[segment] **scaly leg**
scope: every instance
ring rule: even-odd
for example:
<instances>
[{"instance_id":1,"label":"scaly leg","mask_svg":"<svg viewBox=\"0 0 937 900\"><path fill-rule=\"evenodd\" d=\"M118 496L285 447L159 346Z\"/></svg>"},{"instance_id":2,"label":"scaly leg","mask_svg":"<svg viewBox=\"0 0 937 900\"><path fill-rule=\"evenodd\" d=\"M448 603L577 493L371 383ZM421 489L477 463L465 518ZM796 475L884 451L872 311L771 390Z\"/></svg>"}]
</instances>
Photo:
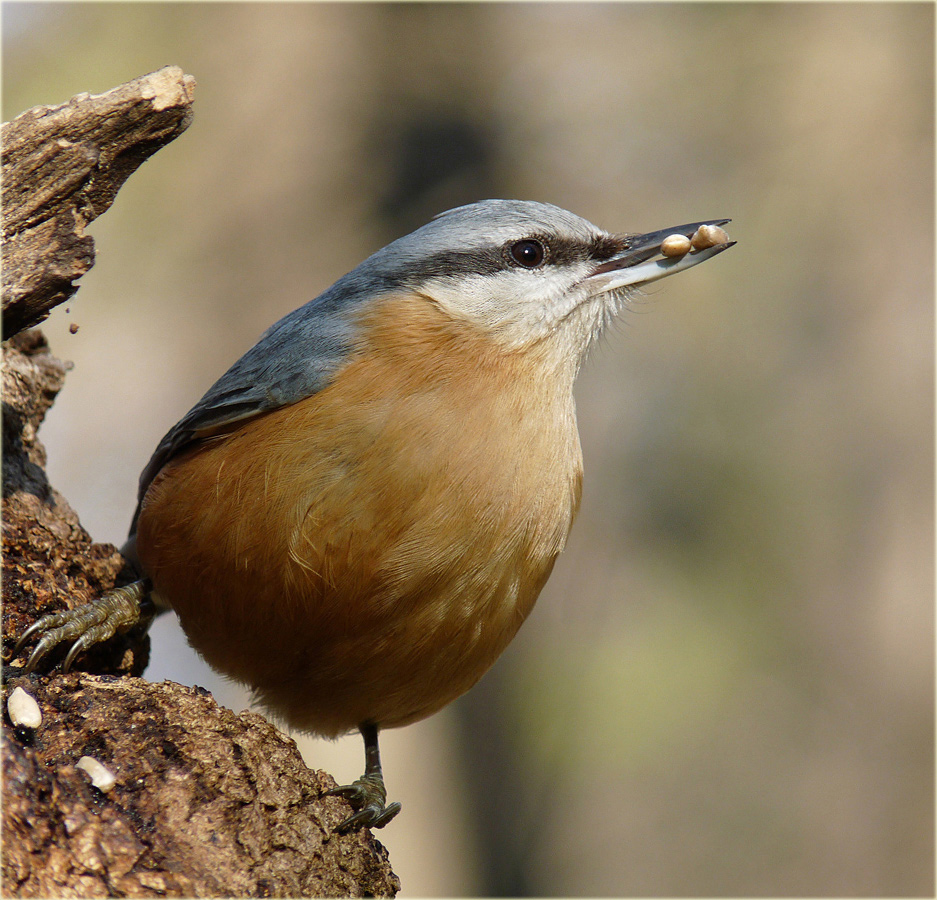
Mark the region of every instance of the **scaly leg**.
<instances>
[{"instance_id":1,"label":"scaly leg","mask_svg":"<svg viewBox=\"0 0 937 900\"><path fill-rule=\"evenodd\" d=\"M386 805L386 790L383 779L378 742L378 728L374 723L363 723L359 728L365 744L366 765L364 775L352 784L335 788L326 792L326 796L332 795L346 797L358 811L341 823L335 831L344 832L360 826L379 828L391 821L401 809L401 804L397 802Z\"/></svg>"}]
</instances>

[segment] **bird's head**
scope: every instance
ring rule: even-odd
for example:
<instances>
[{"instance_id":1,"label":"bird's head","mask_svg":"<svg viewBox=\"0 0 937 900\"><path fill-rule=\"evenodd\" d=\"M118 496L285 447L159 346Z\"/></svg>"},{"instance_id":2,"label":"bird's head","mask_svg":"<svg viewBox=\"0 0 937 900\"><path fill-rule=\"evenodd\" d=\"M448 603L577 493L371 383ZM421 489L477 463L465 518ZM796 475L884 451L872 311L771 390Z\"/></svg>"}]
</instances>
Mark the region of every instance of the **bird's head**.
<instances>
[{"instance_id":1,"label":"bird's head","mask_svg":"<svg viewBox=\"0 0 937 900\"><path fill-rule=\"evenodd\" d=\"M453 317L483 330L510 350L545 344L578 367L591 344L628 296L643 285L705 261L733 244L719 227L729 220L694 223L645 234L610 234L564 209L545 203L508 200L488 200L446 211L415 231L391 243L361 264L368 278L395 290L403 287L422 296Z\"/></svg>"}]
</instances>

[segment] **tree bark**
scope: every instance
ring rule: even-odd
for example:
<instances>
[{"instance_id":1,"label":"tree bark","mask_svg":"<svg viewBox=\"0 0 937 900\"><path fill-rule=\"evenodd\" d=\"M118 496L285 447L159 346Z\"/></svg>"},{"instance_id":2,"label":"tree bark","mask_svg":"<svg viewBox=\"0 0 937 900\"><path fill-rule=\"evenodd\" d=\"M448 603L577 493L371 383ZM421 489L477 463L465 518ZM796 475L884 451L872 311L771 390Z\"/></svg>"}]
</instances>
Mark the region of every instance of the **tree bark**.
<instances>
[{"instance_id":1,"label":"tree bark","mask_svg":"<svg viewBox=\"0 0 937 900\"><path fill-rule=\"evenodd\" d=\"M109 207L121 185L139 164L189 126L195 80L176 67L168 67L97 96L83 94L58 107L35 107L2 127L3 153L3 363L3 609L4 661L2 894L10 896L393 896L400 887L383 847L366 831L336 836L333 828L351 812L345 800L321 797L335 780L305 766L294 743L254 713L237 715L218 706L207 691L139 679L148 659L148 637L131 631L77 658L73 674L23 675L23 660L6 658L14 638L41 614L80 605L118 583L124 562L114 546L94 544L65 499L48 484L38 427L64 381L67 366L53 356L39 331L26 331L74 293L76 280L93 264L94 247L83 228ZM13 727L6 702L18 686L37 701L43 717L39 728ZM76 764L84 755L94 758L116 777L112 788L96 787Z\"/></svg>"}]
</instances>

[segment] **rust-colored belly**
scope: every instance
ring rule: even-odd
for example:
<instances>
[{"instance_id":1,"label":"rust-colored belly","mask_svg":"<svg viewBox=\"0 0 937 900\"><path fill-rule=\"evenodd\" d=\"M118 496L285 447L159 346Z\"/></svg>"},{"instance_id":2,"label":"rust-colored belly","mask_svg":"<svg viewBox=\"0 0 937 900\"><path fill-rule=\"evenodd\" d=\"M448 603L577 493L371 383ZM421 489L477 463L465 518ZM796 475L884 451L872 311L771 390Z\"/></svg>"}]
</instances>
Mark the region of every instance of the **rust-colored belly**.
<instances>
[{"instance_id":1,"label":"rust-colored belly","mask_svg":"<svg viewBox=\"0 0 937 900\"><path fill-rule=\"evenodd\" d=\"M431 335L415 343L411 320L404 348L394 336L372 328L370 342L326 389L298 403L249 420L231 433L206 441L169 463L149 487L138 523L137 551L160 596L176 610L191 643L213 667L253 687L264 704L293 727L334 736L368 720L392 728L430 715L472 686L505 648L532 607L563 546L579 502L580 450L569 392L517 391L539 375L526 360L493 355L480 367L478 348L467 347L464 359L449 346L429 363L418 355L434 351Z\"/></svg>"}]
</instances>

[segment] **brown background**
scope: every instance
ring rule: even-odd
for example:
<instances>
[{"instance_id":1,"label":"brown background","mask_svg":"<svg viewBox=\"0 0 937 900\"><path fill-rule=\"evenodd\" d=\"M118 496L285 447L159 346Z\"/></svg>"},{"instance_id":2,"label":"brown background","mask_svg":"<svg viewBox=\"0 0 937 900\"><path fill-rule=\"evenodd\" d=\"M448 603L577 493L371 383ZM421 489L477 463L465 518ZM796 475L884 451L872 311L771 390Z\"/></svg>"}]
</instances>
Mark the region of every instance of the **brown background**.
<instances>
[{"instance_id":1,"label":"brown background","mask_svg":"<svg viewBox=\"0 0 937 900\"><path fill-rule=\"evenodd\" d=\"M612 230L648 230L726 214L739 245L720 259L653 288L608 336L579 379L578 398L586 468L583 508L569 547L527 626L494 671L467 697L433 720L386 736L384 755L390 793L405 811L381 836L408 894L927 895L933 886L933 248L933 7L927 4L663 5L10 4L4 7L3 117L83 91L99 92L171 62L198 78L194 125L132 177L109 212L92 226L99 256L76 298L46 324L54 351L77 364L44 427L51 481L69 498L96 540L121 541L132 511L136 477L161 435L265 328L389 240L448 206L492 195L554 201ZM158 623L150 677L204 684L237 710L247 702L238 690L210 679L169 620ZM355 740L306 744L307 759L347 781L360 773L361 751Z\"/></svg>"}]
</instances>

